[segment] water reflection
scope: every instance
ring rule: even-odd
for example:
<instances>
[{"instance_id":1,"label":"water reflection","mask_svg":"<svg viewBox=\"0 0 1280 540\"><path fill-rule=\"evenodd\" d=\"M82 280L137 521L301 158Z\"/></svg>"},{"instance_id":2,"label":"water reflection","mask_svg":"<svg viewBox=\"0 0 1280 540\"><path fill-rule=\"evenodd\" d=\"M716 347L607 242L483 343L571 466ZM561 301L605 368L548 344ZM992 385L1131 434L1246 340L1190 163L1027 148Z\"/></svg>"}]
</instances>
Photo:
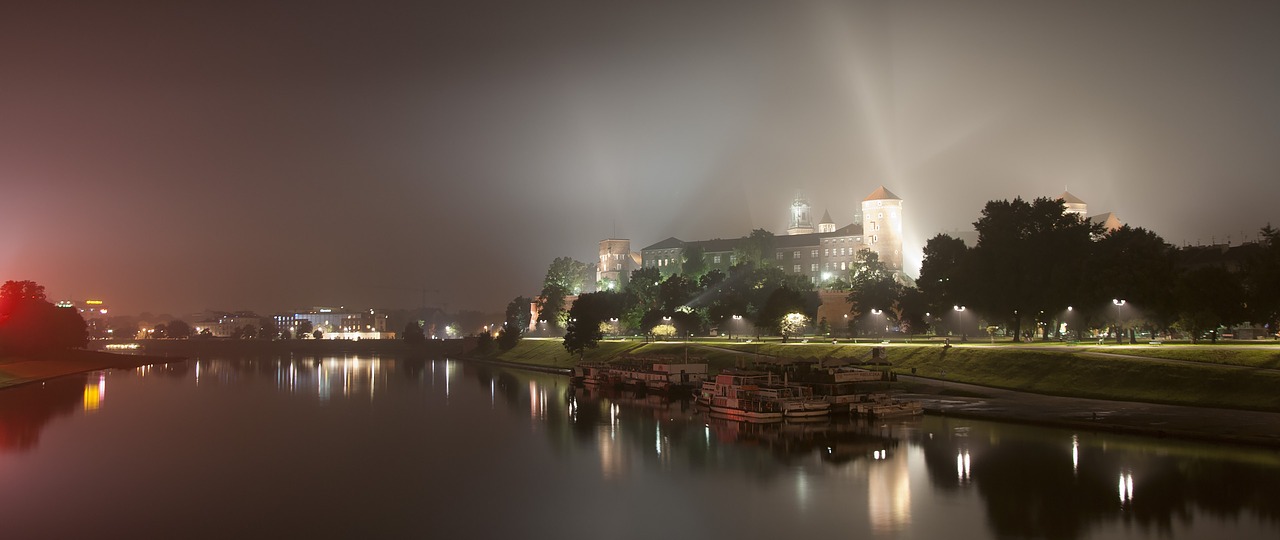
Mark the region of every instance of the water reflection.
<instances>
[{"instance_id":1,"label":"water reflection","mask_svg":"<svg viewBox=\"0 0 1280 540\"><path fill-rule=\"evenodd\" d=\"M751 424L709 416L688 401L655 394L573 388L564 377L452 361L404 358L287 356L278 358L197 361L66 378L0 392L0 452L36 454L42 430L62 417L96 435L76 435L73 429L47 439L70 441L73 450L107 431L91 429L108 420L140 437L119 449L115 460L177 443L154 424L181 431L190 444L149 458L200 462L207 479L198 488L166 487L198 502L251 497L226 477L286 478L298 488L261 481L256 505L297 499L282 515L297 524L317 506L332 510L337 500L358 509L350 514L401 532L424 523L416 513L401 515L395 509L429 509L432 526L471 511L456 527L463 532L491 509L548 525L562 524L561 509L577 505L601 527L638 512L617 510L621 500L652 512L660 507L682 531L709 537L779 535L805 527L856 537L1037 537L1070 539L1202 535L1276 537L1280 530L1280 456L1271 451L991 423L943 417L877 422L841 417L816 421ZM183 410L201 426L187 427L165 416L164 409ZM660 533L668 524L631 521L628 530ZM164 478L117 491L146 493ZM0 485L0 494L17 492L14 484ZM31 465L13 460L10 473ZM31 475L42 480L56 472Z\"/></svg>"}]
</instances>

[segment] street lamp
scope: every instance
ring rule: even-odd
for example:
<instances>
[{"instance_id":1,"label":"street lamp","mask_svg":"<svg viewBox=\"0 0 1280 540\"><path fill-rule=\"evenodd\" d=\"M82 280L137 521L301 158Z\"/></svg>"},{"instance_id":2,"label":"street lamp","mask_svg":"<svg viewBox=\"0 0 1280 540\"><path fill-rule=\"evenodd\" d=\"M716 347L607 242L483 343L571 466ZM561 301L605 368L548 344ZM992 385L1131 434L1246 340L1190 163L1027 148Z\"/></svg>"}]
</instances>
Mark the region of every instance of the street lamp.
<instances>
[{"instance_id":1,"label":"street lamp","mask_svg":"<svg viewBox=\"0 0 1280 540\"><path fill-rule=\"evenodd\" d=\"M1116 333L1117 344L1120 344L1122 339L1122 328L1121 309L1126 304L1126 300L1122 299L1113 299L1113 303L1116 307L1117 312Z\"/></svg>"},{"instance_id":2,"label":"street lamp","mask_svg":"<svg viewBox=\"0 0 1280 540\"><path fill-rule=\"evenodd\" d=\"M884 314L883 310L874 308L870 310L871 314L879 316ZM885 329L887 332L887 321L885 321ZM881 335L882 339L884 336L884 332L882 332Z\"/></svg>"},{"instance_id":3,"label":"street lamp","mask_svg":"<svg viewBox=\"0 0 1280 540\"><path fill-rule=\"evenodd\" d=\"M962 342L967 342L967 330L964 323L964 313L968 307L960 305L953 306L953 310L958 313L959 322L962 332Z\"/></svg>"}]
</instances>

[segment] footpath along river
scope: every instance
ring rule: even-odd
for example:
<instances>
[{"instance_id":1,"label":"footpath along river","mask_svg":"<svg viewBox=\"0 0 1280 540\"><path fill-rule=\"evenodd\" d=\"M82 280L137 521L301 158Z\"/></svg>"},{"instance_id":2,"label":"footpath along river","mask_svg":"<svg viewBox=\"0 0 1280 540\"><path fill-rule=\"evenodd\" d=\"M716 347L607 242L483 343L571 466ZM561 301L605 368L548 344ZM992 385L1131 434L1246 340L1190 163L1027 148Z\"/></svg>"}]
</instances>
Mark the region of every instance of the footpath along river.
<instances>
[{"instance_id":1,"label":"footpath along river","mask_svg":"<svg viewBox=\"0 0 1280 540\"><path fill-rule=\"evenodd\" d=\"M592 393L570 387L566 377L472 363L364 356L290 356L251 358L224 357L75 375L0 391L0 533L6 538L136 537L509 538L764 538L813 534L879 538L1280 538L1280 455L1275 450L934 416L878 422L839 418L814 422L753 425L709 418L688 402L622 392Z\"/></svg>"}]
</instances>

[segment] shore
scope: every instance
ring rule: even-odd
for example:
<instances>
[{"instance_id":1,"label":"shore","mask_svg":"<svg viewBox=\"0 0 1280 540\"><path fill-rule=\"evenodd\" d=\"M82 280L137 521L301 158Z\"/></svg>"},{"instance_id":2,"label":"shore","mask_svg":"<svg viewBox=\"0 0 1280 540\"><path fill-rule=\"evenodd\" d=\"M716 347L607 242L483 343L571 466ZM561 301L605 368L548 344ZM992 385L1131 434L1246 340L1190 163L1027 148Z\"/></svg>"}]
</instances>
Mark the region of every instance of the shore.
<instances>
[{"instance_id":1,"label":"shore","mask_svg":"<svg viewBox=\"0 0 1280 540\"><path fill-rule=\"evenodd\" d=\"M1041 425L1088 431L1101 431L1193 440L1226 442L1262 446L1280 449L1280 413L1054 396L899 375L900 389L892 393L901 399L921 400L928 414Z\"/></svg>"},{"instance_id":2,"label":"shore","mask_svg":"<svg viewBox=\"0 0 1280 540\"><path fill-rule=\"evenodd\" d=\"M891 392L902 399L922 400L927 413L950 416L1054 426L1089 431L1104 431L1197 440L1219 441L1280 448L1280 412L1272 412L1052 395L909 375L900 371ZM0 390L73 374L106 369L132 369L140 366L186 360L179 357L120 354L92 351L74 350L44 358L0 358ZM553 366L520 361L505 355L465 359L511 368L565 374L568 365Z\"/></svg>"},{"instance_id":3,"label":"shore","mask_svg":"<svg viewBox=\"0 0 1280 540\"><path fill-rule=\"evenodd\" d=\"M74 374L107 369L130 369L146 365L179 361L184 361L184 358L121 354L82 350L69 350L40 358L26 358L12 357L0 358L0 389L22 385Z\"/></svg>"}]
</instances>

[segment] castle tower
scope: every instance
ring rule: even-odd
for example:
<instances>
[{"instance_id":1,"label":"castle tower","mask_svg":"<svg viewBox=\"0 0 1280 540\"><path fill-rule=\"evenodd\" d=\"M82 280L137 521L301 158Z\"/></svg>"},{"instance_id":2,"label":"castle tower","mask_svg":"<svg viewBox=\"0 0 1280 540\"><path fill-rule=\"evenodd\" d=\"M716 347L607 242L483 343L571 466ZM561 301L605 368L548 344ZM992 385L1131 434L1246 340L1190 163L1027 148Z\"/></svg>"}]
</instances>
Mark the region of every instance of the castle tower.
<instances>
[{"instance_id":1,"label":"castle tower","mask_svg":"<svg viewBox=\"0 0 1280 540\"><path fill-rule=\"evenodd\" d=\"M616 290L620 290L625 287L631 272L634 268L629 239L606 239L599 242L599 258L596 275L598 286L605 290L612 286Z\"/></svg>"},{"instance_id":2,"label":"castle tower","mask_svg":"<svg viewBox=\"0 0 1280 540\"><path fill-rule=\"evenodd\" d=\"M791 214L790 225L787 231L788 235L808 234L814 232L811 215L811 211L810 206L806 200L799 196L791 205Z\"/></svg>"},{"instance_id":3,"label":"castle tower","mask_svg":"<svg viewBox=\"0 0 1280 540\"><path fill-rule=\"evenodd\" d=\"M862 201L863 244L876 253L889 270L899 272L903 270L902 232L903 216L903 200L881 186Z\"/></svg>"},{"instance_id":4,"label":"castle tower","mask_svg":"<svg viewBox=\"0 0 1280 540\"><path fill-rule=\"evenodd\" d=\"M818 233L826 233L833 232L837 229L834 222L831 218L828 211L825 211L821 221L818 223L817 230Z\"/></svg>"},{"instance_id":5,"label":"castle tower","mask_svg":"<svg viewBox=\"0 0 1280 540\"><path fill-rule=\"evenodd\" d=\"M1073 213L1083 218L1087 216L1087 204L1082 200L1067 191L1065 191L1056 198L1063 201L1065 205L1065 209L1066 213Z\"/></svg>"}]
</instances>

